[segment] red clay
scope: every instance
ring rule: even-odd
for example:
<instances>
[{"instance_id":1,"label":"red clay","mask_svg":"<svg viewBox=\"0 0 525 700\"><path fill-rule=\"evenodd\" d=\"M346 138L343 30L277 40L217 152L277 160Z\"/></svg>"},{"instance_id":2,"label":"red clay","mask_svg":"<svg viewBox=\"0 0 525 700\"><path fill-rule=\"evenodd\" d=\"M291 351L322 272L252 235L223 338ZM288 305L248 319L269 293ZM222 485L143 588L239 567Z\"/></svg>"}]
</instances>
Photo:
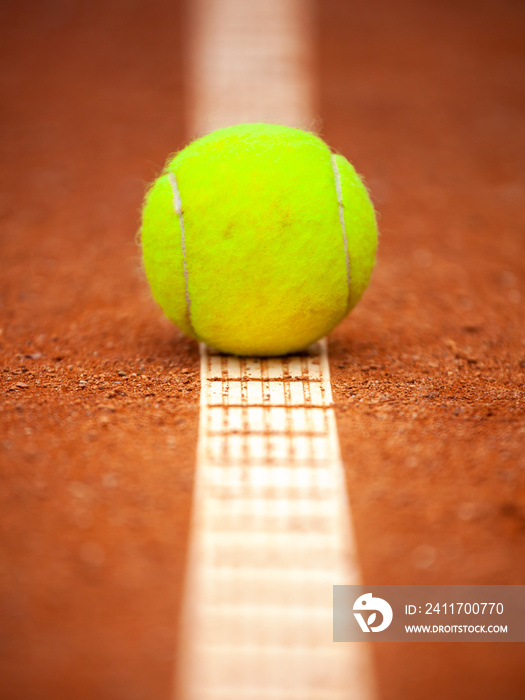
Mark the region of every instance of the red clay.
<instances>
[{"instance_id":1,"label":"red clay","mask_svg":"<svg viewBox=\"0 0 525 700\"><path fill-rule=\"evenodd\" d=\"M370 290L350 318L331 336L330 351L339 428L365 582L399 584L524 584L525 570L525 481L523 387L525 363L525 327L523 322L525 154L524 9L517 3L372 1L364 4L329 1L320 7L320 102L324 136L364 173L380 214L381 241L379 259ZM522 644L376 644L374 650L382 698L519 699L525 697Z\"/></svg>"},{"instance_id":2,"label":"red clay","mask_svg":"<svg viewBox=\"0 0 525 700\"><path fill-rule=\"evenodd\" d=\"M198 350L161 316L149 295L134 238L144 189L186 137L183 71L184 14L178 2L160 0L153 4L112 1L86 4L4 2L0 10L3 160L0 166L1 262L0 439L2 531L1 586L0 696L9 700L130 700L167 698L171 688L191 502L198 414ZM354 313L330 338L331 367L343 454L365 582L374 583L524 583L525 513L523 390L525 339L523 320L525 153L524 11L519 3L376 0L360 4L326 0L317 7L320 133L364 174L380 214L381 248L371 287ZM522 644L377 644L374 653L381 700L520 699L525 696Z\"/></svg>"}]
</instances>

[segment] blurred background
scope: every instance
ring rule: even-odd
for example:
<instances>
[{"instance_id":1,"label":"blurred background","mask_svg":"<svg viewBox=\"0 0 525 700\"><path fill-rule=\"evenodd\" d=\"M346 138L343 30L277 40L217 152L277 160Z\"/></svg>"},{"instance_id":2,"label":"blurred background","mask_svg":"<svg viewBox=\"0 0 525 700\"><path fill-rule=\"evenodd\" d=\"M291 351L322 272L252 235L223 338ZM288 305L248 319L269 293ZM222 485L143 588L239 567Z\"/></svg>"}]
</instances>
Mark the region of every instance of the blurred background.
<instances>
[{"instance_id":1,"label":"blurred background","mask_svg":"<svg viewBox=\"0 0 525 700\"><path fill-rule=\"evenodd\" d=\"M144 190L170 155L192 136L191 0L3 1L0 7L0 305L0 408L1 550L0 695L8 700L59 699L136 700L169 697L176 668L176 636L186 555L197 431L199 374L198 349L166 321L152 301L142 273L136 238ZM523 393L525 342L523 308L525 197L525 6L516 0L312 2L310 67L314 88L313 127L364 176L379 214L380 256L371 287L357 309L330 337L331 369L341 443L364 581L376 584L519 584L524 582L525 512ZM374 661L380 699L444 698L521 700L525 695L523 651L517 644L376 644Z\"/></svg>"}]
</instances>

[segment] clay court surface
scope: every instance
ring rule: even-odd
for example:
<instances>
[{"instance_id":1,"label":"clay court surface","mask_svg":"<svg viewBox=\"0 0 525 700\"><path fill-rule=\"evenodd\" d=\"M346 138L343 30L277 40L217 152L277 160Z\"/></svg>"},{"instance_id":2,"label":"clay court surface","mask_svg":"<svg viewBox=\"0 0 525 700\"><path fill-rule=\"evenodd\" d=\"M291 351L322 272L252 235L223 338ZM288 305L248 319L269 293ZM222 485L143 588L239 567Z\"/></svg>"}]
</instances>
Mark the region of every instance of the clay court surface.
<instances>
[{"instance_id":1,"label":"clay court surface","mask_svg":"<svg viewBox=\"0 0 525 700\"><path fill-rule=\"evenodd\" d=\"M169 698L175 669L177 632L190 521L199 407L199 349L166 320L149 295L135 239L145 187L160 171L168 154L184 146L189 134L186 66L187 7L175 1L5 2L1 5L0 210L0 382L1 544L0 696L5 700L161 700ZM525 424L523 411L525 220L525 12L521 2L380 0L359 3L323 0L315 8L316 130L363 173L379 214L380 252L371 286L357 309L328 339L339 432L363 578L369 584L520 584L525 582ZM525 697L524 647L519 644L426 644L375 644L373 658L380 700L520 700Z\"/></svg>"}]
</instances>

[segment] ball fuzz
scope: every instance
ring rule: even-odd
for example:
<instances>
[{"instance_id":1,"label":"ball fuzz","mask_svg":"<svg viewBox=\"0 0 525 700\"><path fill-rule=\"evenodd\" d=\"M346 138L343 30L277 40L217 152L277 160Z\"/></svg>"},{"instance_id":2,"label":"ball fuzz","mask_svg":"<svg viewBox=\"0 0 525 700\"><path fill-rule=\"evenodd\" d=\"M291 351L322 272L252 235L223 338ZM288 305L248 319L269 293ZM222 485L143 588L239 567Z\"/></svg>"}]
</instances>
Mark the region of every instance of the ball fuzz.
<instances>
[{"instance_id":1,"label":"ball fuzz","mask_svg":"<svg viewBox=\"0 0 525 700\"><path fill-rule=\"evenodd\" d=\"M248 124L221 129L194 141L168 162L163 173L152 185L145 198L141 235L145 270L154 296L169 319L186 333L222 352L243 355L278 355L300 351L332 330L357 303L369 282L375 258L377 231L374 210L364 186L350 163L343 156L333 154L325 143L313 134L289 127L263 124Z\"/></svg>"}]
</instances>

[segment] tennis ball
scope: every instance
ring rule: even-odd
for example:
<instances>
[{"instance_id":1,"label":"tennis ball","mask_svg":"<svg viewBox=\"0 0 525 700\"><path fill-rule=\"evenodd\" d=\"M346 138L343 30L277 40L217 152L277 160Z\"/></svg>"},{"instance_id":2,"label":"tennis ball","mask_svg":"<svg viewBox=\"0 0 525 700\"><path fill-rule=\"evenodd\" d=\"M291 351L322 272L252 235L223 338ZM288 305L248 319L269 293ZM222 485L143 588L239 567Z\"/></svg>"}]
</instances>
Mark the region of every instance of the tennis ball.
<instances>
[{"instance_id":1,"label":"tennis ball","mask_svg":"<svg viewBox=\"0 0 525 700\"><path fill-rule=\"evenodd\" d=\"M162 174L152 185L145 198L141 235L145 271L154 297L170 320L190 336L222 352L243 355L278 355L301 351L333 329L357 303L368 284L375 259L377 232L374 210L366 190L351 164L342 156L333 154L325 143L313 134L289 127L266 124L245 124L221 129L196 140L168 161Z\"/></svg>"}]
</instances>

